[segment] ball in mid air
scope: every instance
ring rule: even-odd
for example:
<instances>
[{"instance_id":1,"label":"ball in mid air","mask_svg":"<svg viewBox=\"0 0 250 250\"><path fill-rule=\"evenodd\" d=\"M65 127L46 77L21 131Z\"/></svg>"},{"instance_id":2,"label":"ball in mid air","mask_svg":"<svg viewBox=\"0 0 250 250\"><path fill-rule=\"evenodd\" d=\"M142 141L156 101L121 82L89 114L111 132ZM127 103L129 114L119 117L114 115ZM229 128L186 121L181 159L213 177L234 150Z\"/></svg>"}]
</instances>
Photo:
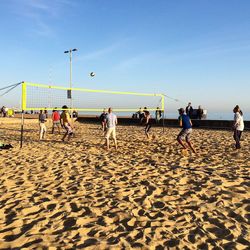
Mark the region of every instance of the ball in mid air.
<instances>
[{"instance_id":1,"label":"ball in mid air","mask_svg":"<svg viewBox=\"0 0 250 250\"><path fill-rule=\"evenodd\" d=\"M91 77L94 77L95 75L94 71L93 73L92 71L90 74Z\"/></svg>"}]
</instances>

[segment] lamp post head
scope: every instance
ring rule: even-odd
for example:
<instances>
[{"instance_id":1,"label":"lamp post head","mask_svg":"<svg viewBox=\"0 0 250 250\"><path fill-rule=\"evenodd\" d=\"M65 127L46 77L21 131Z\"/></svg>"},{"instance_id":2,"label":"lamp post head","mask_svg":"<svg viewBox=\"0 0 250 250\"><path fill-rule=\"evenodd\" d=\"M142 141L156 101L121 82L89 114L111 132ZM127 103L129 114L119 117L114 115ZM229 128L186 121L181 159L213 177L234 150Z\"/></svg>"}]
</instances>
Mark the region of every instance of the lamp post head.
<instances>
[{"instance_id":1,"label":"lamp post head","mask_svg":"<svg viewBox=\"0 0 250 250\"><path fill-rule=\"evenodd\" d=\"M77 49L75 48L73 49L71 50L73 51L77 51Z\"/></svg>"},{"instance_id":2,"label":"lamp post head","mask_svg":"<svg viewBox=\"0 0 250 250\"><path fill-rule=\"evenodd\" d=\"M69 53L69 51L64 51L64 53Z\"/></svg>"}]
</instances>

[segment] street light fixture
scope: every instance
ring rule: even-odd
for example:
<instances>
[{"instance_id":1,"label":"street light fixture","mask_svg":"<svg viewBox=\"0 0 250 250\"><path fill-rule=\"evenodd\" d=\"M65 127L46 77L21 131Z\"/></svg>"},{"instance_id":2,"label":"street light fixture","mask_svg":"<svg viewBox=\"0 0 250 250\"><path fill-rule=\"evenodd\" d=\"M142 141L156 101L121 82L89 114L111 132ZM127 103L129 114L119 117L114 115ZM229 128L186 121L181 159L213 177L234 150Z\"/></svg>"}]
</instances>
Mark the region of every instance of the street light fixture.
<instances>
[{"instance_id":1,"label":"street light fixture","mask_svg":"<svg viewBox=\"0 0 250 250\"><path fill-rule=\"evenodd\" d=\"M78 50L75 48L73 49L69 49L71 50L64 51L64 53L69 53L70 57L70 84L69 97L71 101L70 102L70 106L71 106L70 108L72 109L72 52L74 52Z\"/></svg>"}]
</instances>

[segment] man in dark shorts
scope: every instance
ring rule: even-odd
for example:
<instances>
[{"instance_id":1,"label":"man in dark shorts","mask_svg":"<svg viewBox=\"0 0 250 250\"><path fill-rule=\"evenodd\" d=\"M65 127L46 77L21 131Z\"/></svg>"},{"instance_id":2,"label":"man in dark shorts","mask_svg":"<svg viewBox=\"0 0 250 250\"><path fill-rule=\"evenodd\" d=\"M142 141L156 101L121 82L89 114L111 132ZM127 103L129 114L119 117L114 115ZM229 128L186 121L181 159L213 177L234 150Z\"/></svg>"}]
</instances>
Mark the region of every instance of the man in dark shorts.
<instances>
[{"instance_id":1,"label":"man in dark shorts","mask_svg":"<svg viewBox=\"0 0 250 250\"><path fill-rule=\"evenodd\" d=\"M182 127L182 129L178 136L177 135L177 140L182 147L183 147L185 152L186 152L187 147L186 146L183 142L184 138L190 149L191 147L192 152L196 153L195 149L194 148L191 143L190 139L192 131L192 123L189 117L189 116L184 113L184 109L183 108L179 108L181 109L178 109L180 117L178 118L180 127Z\"/></svg>"}]
</instances>

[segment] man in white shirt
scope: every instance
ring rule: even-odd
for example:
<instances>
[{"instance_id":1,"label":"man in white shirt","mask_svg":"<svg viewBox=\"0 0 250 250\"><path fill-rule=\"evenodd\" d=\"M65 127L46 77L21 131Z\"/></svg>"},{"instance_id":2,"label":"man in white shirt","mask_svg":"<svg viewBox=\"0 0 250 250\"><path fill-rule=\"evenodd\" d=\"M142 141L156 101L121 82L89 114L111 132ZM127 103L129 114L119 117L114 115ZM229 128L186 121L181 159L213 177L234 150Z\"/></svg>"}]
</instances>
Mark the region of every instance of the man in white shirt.
<instances>
[{"instance_id":1,"label":"man in white shirt","mask_svg":"<svg viewBox=\"0 0 250 250\"><path fill-rule=\"evenodd\" d=\"M240 109L238 105L237 104L233 110L234 114L235 112L234 119L234 126L233 124L234 132L234 139L236 143L235 147L237 148L235 149L239 149L241 148L240 141L242 133L244 129L243 113Z\"/></svg>"},{"instance_id":2,"label":"man in white shirt","mask_svg":"<svg viewBox=\"0 0 250 250\"><path fill-rule=\"evenodd\" d=\"M109 150L109 138L111 135L114 140L115 144L115 146L116 150L117 148L116 131L117 120L117 116L116 115L112 113L112 108L109 108L108 110L108 114L106 116L105 121L106 119L107 128L105 136L106 140L107 150Z\"/></svg>"}]
</instances>

